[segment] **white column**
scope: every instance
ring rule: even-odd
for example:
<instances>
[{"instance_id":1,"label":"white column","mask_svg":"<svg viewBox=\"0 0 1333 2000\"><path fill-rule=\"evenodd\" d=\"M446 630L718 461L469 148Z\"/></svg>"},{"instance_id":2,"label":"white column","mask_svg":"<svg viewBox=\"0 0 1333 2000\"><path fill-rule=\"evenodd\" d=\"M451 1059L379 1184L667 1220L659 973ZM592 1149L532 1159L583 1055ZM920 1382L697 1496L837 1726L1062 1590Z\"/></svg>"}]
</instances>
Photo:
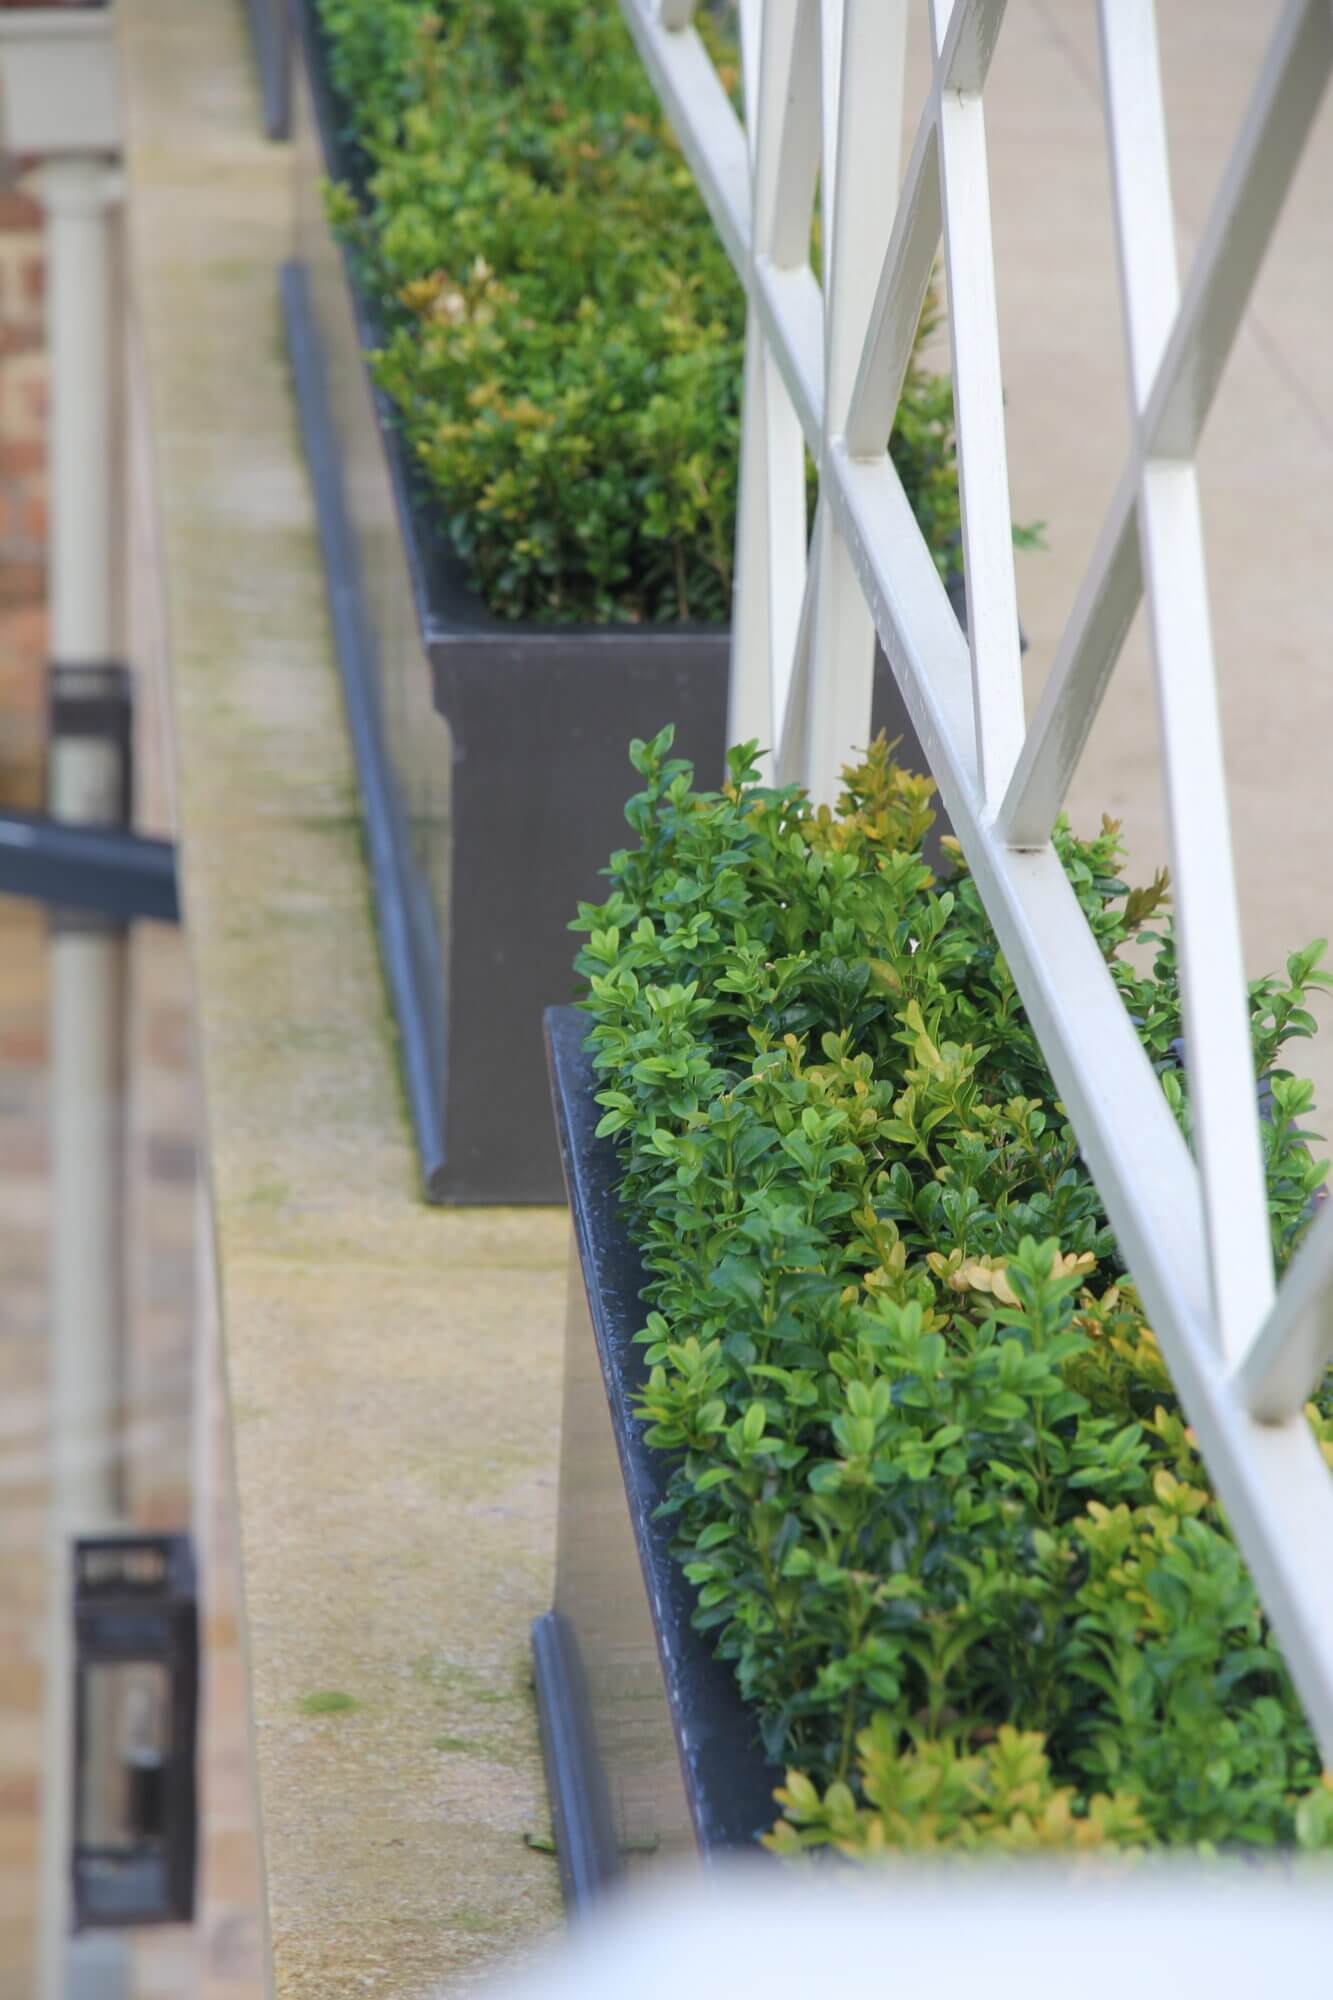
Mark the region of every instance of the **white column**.
<instances>
[{"instance_id":1,"label":"white column","mask_svg":"<svg viewBox=\"0 0 1333 2000\"><path fill-rule=\"evenodd\" d=\"M112 213L120 199L120 169L99 159L73 156L48 160L36 178L47 218L48 342L52 388L48 451L54 503L51 525L50 611L52 656L71 664L102 664L114 651L112 565L113 439Z\"/></svg>"},{"instance_id":2,"label":"white column","mask_svg":"<svg viewBox=\"0 0 1333 2000\"><path fill-rule=\"evenodd\" d=\"M51 1004L50 1537L42 1909L42 2000L64 2000L79 1987L83 1948L68 1941L73 1742L69 1548L73 1536L114 1529L122 1520L118 1443L124 1282L123 1122L127 965L125 933L77 918L55 921L48 946ZM53 688L57 698L96 699L116 687L114 365L112 224L120 189L119 170L95 157L55 157L37 176L46 214L51 408L49 442L52 501L49 598ZM122 815L123 750L104 735L55 732L48 752L49 811L71 822L113 822ZM111 1972L101 1945L94 1947L104 1981ZM104 1990L116 1994L121 1985L112 1974Z\"/></svg>"}]
</instances>

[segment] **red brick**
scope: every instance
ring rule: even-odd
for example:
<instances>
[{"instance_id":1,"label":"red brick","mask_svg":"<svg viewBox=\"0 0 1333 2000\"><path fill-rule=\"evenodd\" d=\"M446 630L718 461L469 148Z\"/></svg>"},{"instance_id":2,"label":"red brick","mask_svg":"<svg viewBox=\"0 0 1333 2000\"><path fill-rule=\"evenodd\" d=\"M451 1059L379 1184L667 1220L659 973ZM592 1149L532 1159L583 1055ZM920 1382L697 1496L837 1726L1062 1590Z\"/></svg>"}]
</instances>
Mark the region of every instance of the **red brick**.
<instances>
[{"instance_id":1,"label":"red brick","mask_svg":"<svg viewBox=\"0 0 1333 2000\"><path fill-rule=\"evenodd\" d=\"M36 602L10 607L0 613L0 658L44 660L47 643L47 615L45 601L43 597Z\"/></svg>"},{"instance_id":2,"label":"red brick","mask_svg":"<svg viewBox=\"0 0 1333 2000\"><path fill-rule=\"evenodd\" d=\"M9 1658L0 1662L0 1709L39 1709L43 1698L43 1675L40 1663L34 1660Z\"/></svg>"},{"instance_id":3,"label":"red brick","mask_svg":"<svg viewBox=\"0 0 1333 2000\"><path fill-rule=\"evenodd\" d=\"M171 1532L179 1529L183 1514L188 1512L188 1499L174 1484L160 1491L141 1494L134 1509L135 1528L147 1532Z\"/></svg>"},{"instance_id":4,"label":"red brick","mask_svg":"<svg viewBox=\"0 0 1333 2000\"><path fill-rule=\"evenodd\" d=\"M28 1026L13 1024L0 1029L0 1062L31 1067L46 1064L48 1052L48 1039L44 1024Z\"/></svg>"},{"instance_id":5,"label":"red brick","mask_svg":"<svg viewBox=\"0 0 1333 2000\"><path fill-rule=\"evenodd\" d=\"M0 564L0 608L7 609L30 605L33 601L44 599L46 586L46 569L44 563L31 561L6 561Z\"/></svg>"},{"instance_id":6,"label":"red brick","mask_svg":"<svg viewBox=\"0 0 1333 2000\"><path fill-rule=\"evenodd\" d=\"M28 440L41 438L46 431L47 367L45 355L36 347L24 352L11 355L0 364L0 432L7 440Z\"/></svg>"},{"instance_id":7,"label":"red brick","mask_svg":"<svg viewBox=\"0 0 1333 2000\"><path fill-rule=\"evenodd\" d=\"M3 742L0 746L0 765L8 769L12 780L21 779L24 785L45 766L46 720L42 707L25 704L23 709L10 708L6 710ZM9 1031L0 1028L0 1036Z\"/></svg>"},{"instance_id":8,"label":"red brick","mask_svg":"<svg viewBox=\"0 0 1333 2000\"><path fill-rule=\"evenodd\" d=\"M21 700L5 700L3 738L0 749L12 761L27 766L34 744L44 740L46 725L45 705L40 692L44 675L34 670L23 685Z\"/></svg>"},{"instance_id":9,"label":"red brick","mask_svg":"<svg viewBox=\"0 0 1333 2000\"><path fill-rule=\"evenodd\" d=\"M16 744L30 738L34 730L44 734L46 719L46 662L44 656L34 656L26 660L8 663L0 678L0 713L5 718L0 734L0 747Z\"/></svg>"},{"instance_id":10,"label":"red brick","mask_svg":"<svg viewBox=\"0 0 1333 2000\"><path fill-rule=\"evenodd\" d=\"M35 197L17 188L0 188L0 231L13 232L39 232L42 225L42 209Z\"/></svg>"},{"instance_id":11,"label":"red brick","mask_svg":"<svg viewBox=\"0 0 1333 2000\"><path fill-rule=\"evenodd\" d=\"M38 437L0 437L0 477L28 477L44 471L46 464L46 448L44 440Z\"/></svg>"},{"instance_id":12,"label":"red brick","mask_svg":"<svg viewBox=\"0 0 1333 2000\"><path fill-rule=\"evenodd\" d=\"M39 483L0 482L0 554L16 556L21 560L39 558L47 537L47 514L45 497Z\"/></svg>"},{"instance_id":13,"label":"red brick","mask_svg":"<svg viewBox=\"0 0 1333 2000\"><path fill-rule=\"evenodd\" d=\"M43 327L43 306L45 290L45 263L32 238L22 235L0 233L0 317L11 326L22 326L40 334Z\"/></svg>"},{"instance_id":14,"label":"red brick","mask_svg":"<svg viewBox=\"0 0 1333 2000\"><path fill-rule=\"evenodd\" d=\"M36 1815L40 1802L40 1792L38 1774L34 1771L26 1773L7 1773L0 1777L0 1815Z\"/></svg>"},{"instance_id":15,"label":"red brick","mask_svg":"<svg viewBox=\"0 0 1333 2000\"><path fill-rule=\"evenodd\" d=\"M44 809L45 791L43 749L39 740L24 744L10 745L7 741L0 757L0 801L6 809L18 812L38 812ZM33 1171L44 1172L47 1165L43 1159L34 1159Z\"/></svg>"}]
</instances>

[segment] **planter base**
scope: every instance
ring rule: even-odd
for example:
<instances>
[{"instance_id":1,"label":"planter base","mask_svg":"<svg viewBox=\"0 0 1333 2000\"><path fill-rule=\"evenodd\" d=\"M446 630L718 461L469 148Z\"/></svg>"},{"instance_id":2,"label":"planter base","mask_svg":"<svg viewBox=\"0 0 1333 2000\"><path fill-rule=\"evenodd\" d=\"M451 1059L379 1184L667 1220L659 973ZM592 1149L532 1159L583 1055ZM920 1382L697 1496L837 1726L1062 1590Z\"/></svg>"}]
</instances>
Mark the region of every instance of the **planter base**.
<instances>
[{"instance_id":1,"label":"planter base","mask_svg":"<svg viewBox=\"0 0 1333 2000\"><path fill-rule=\"evenodd\" d=\"M532 1635L534 1678L547 1789L563 1894L568 1909L584 1909L621 1874L620 1858L604 1771L597 1748L592 1712L576 1636L568 1620L552 1610L533 1622Z\"/></svg>"}]
</instances>

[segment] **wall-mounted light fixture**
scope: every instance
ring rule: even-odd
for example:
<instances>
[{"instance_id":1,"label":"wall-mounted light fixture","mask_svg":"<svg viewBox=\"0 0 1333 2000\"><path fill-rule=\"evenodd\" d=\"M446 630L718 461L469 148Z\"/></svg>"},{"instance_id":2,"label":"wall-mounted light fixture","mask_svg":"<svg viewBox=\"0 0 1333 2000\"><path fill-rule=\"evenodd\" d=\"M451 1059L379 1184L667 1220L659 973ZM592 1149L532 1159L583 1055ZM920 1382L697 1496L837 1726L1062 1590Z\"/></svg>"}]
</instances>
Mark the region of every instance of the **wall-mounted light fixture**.
<instances>
[{"instance_id":1,"label":"wall-mounted light fixture","mask_svg":"<svg viewBox=\"0 0 1333 2000\"><path fill-rule=\"evenodd\" d=\"M193 1914L196 1837L195 1753L198 1677L198 1642L194 1566L188 1536L158 1535L80 1539L74 1544L75 1740L73 1919L75 1928L189 1921Z\"/></svg>"}]
</instances>

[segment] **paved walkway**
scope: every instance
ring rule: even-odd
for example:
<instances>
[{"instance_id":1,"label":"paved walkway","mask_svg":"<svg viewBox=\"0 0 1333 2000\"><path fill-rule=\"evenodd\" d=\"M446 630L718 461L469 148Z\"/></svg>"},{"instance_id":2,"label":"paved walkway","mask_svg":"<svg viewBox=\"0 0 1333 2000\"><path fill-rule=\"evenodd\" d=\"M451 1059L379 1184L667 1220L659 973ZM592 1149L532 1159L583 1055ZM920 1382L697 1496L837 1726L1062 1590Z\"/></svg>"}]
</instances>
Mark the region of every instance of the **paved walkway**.
<instances>
[{"instance_id":1,"label":"paved walkway","mask_svg":"<svg viewBox=\"0 0 1333 2000\"><path fill-rule=\"evenodd\" d=\"M279 337L275 270L287 250L288 174L282 151L261 141L242 9L231 0L117 0L128 108L131 266L153 428L187 917L196 984L225 1356L232 1415L275 1987L279 2000L404 1999L460 1989L500 1954L522 1949L560 1922L556 1865L524 1840L547 1823L526 1650L529 1620L550 1601L566 1223L562 1212L429 1211L420 1204L370 917L356 806L307 487Z\"/></svg>"},{"instance_id":2,"label":"paved walkway","mask_svg":"<svg viewBox=\"0 0 1333 2000\"><path fill-rule=\"evenodd\" d=\"M1333 97L1327 97L1275 240L1271 246L1207 428L1200 472L1242 914L1250 974L1281 968L1287 953L1314 936L1333 936L1328 765L1333 722L1333 360ZM1047 550L1018 557L1031 714L1121 467L1129 426L1095 9L1062 0L1011 0L985 97L1014 517L1047 523ZM1278 0L1173 0L1158 7L1182 273L1203 226L1266 42L1282 10ZM1076 780L1070 809L1077 826L1094 831L1104 811L1120 818L1140 875L1169 857L1146 634L1140 615ZM1301 1051L1333 1127L1333 1008L1321 1044ZM924 70L924 19L916 18L907 128L909 143Z\"/></svg>"}]
</instances>

